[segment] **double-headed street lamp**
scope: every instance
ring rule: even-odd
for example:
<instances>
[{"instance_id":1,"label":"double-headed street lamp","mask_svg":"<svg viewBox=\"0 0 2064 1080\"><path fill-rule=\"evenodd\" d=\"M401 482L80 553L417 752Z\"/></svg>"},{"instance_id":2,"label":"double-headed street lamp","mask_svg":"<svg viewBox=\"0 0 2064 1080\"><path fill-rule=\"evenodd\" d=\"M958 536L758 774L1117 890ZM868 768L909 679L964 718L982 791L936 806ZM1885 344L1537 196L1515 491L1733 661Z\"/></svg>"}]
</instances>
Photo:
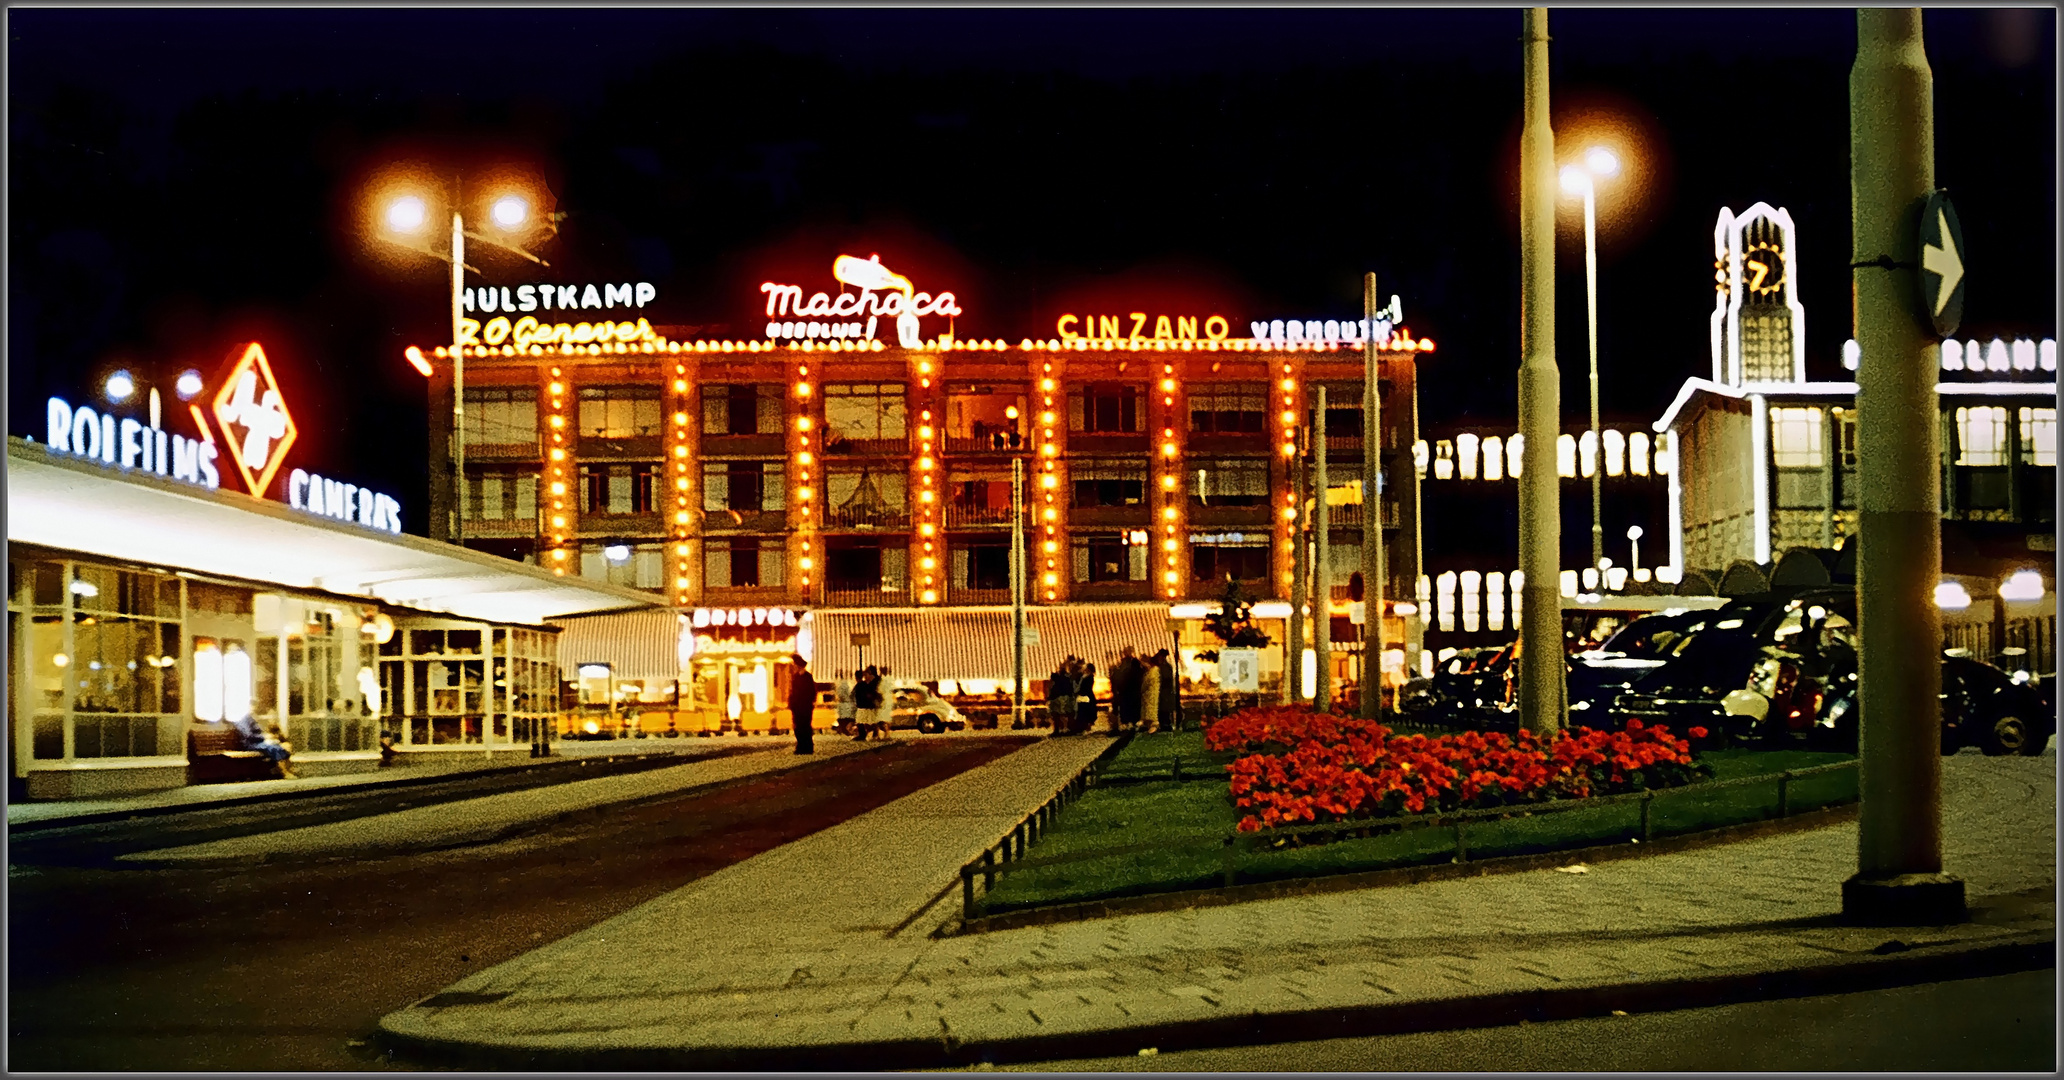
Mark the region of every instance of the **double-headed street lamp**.
<instances>
[{"instance_id":1,"label":"double-headed street lamp","mask_svg":"<svg viewBox=\"0 0 2064 1080\"><path fill-rule=\"evenodd\" d=\"M450 196L442 199L451 207L450 245L446 249L410 243L397 237L421 234L432 220L432 204L425 195L412 192L397 195L385 207L383 239L449 263L453 380L452 485L448 524L451 542L463 543L464 453L463 307L465 270L480 271L465 264L466 243L468 239L523 257L541 266L549 265L544 259L510 242L467 231L457 194L459 186L455 181ZM499 230L513 238L540 225L554 233L559 214L535 215L529 197L511 190L497 195L488 207L488 217ZM427 377L429 364L416 352L408 358Z\"/></svg>"},{"instance_id":2,"label":"double-headed street lamp","mask_svg":"<svg viewBox=\"0 0 2064 1080\"><path fill-rule=\"evenodd\" d=\"M1566 194L1583 198L1589 362L1590 428L1593 447L1600 447L1600 418L1596 300L1595 179L1609 178L1619 173L1619 161L1611 151L1602 147L1593 147L1586 151L1581 164L1568 166L1561 170L1561 185ZM1602 462L1595 462L1592 471L1592 542L1591 565L1598 568L1604 558L1602 515Z\"/></svg>"}]
</instances>

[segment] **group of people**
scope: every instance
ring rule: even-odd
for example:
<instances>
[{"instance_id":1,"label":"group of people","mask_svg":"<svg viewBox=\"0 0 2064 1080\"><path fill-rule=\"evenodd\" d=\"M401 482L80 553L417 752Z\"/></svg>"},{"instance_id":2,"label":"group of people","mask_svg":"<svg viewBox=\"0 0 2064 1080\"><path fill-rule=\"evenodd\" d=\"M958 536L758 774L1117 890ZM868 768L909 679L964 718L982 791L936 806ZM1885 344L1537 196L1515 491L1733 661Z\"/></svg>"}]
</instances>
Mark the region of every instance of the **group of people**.
<instances>
[{"instance_id":1,"label":"group of people","mask_svg":"<svg viewBox=\"0 0 2064 1080\"><path fill-rule=\"evenodd\" d=\"M1109 677L1111 696L1109 733L1173 731L1181 727L1180 687L1169 650L1164 648L1142 659L1133 646L1125 646ZM1049 711L1056 733L1080 733L1093 729L1097 707L1095 692L1096 666L1071 654L1049 678L1047 696Z\"/></svg>"}]
</instances>

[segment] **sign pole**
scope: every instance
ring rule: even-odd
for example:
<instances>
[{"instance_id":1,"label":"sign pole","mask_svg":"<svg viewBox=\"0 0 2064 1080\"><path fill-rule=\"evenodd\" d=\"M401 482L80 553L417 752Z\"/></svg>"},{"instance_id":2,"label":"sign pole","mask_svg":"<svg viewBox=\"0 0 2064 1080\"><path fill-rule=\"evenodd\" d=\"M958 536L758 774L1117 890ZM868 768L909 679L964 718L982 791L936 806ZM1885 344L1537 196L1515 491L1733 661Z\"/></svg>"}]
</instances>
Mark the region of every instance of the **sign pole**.
<instances>
[{"instance_id":1,"label":"sign pole","mask_svg":"<svg viewBox=\"0 0 2064 1080\"><path fill-rule=\"evenodd\" d=\"M1842 884L1843 911L1851 921L1876 925L1933 925L1965 919L1964 884L1943 871L1939 713L1941 617L1933 596L1941 572L1938 345L1927 332L1941 309L1915 311L1915 300L1930 278L1948 280L1944 251L1933 256L1936 274L1928 275L1918 219L1934 182L1932 76L1923 47L1921 10L1862 9L1857 12L1857 54L1850 76L1854 331L1861 353L1858 369L1859 551L1856 574L1862 731L1857 873Z\"/></svg>"}]
</instances>

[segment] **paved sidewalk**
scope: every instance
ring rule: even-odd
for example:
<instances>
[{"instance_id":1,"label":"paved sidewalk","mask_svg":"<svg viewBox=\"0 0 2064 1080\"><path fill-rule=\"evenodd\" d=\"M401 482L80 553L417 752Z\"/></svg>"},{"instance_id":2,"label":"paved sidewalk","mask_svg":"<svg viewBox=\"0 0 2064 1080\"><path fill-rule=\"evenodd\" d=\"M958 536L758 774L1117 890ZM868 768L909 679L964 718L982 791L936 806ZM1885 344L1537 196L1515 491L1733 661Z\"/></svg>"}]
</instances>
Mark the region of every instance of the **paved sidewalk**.
<instances>
[{"instance_id":1,"label":"paved sidewalk","mask_svg":"<svg viewBox=\"0 0 2064 1080\"><path fill-rule=\"evenodd\" d=\"M1974 920L1947 928L1865 929L1840 923L1840 884L1856 867L1854 822L1700 849L1603 864L1278 899L959 936L931 936L958 915L951 898L895 933L930 894L957 881L957 867L1028 809L1105 743L1054 739L717 874L545 948L480 973L381 1021L384 1035L402 1047L487 1066L894 1068L1128 1054L1132 1051L1506 1023L1529 1018L1641 1011L1995 972L2054 962L2056 759L1958 756L1943 762L1947 869L1966 880ZM948 821L966 828L963 841L925 830Z\"/></svg>"},{"instance_id":2,"label":"paved sidewalk","mask_svg":"<svg viewBox=\"0 0 2064 1080\"><path fill-rule=\"evenodd\" d=\"M492 842L605 806L618 806L673 796L697 788L776 773L849 754L872 752L894 744L833 738L819 741L814 756L795 755L790 741L785 747L738 755L706 758L628 775L604 776L423 806L366 817L124 855L116 861L129 866L219 866L431 850Z\"/></svg>"},{"instance_id":3,"label":"paved sidewalk","mask_svg":"<svg viewBox=\"0 0 2064 1080\"><path fill-rule=\"evenodd\" d=\"M471 773L499 772L587 758L675 753L691 758L747 747L793 746L792 736L725 739L567 741L555 744L553 758L530 758L523 747L498 752L491 760L477 752L412 752L396 767L358 772L303 776L293 780L278 779L191 785L129 795L90 799L39 800L10 803L6 808L8 826L68 823L194 809L227 804L268 801L371 787L401 785Z\"/></svg>"}]
</instances>

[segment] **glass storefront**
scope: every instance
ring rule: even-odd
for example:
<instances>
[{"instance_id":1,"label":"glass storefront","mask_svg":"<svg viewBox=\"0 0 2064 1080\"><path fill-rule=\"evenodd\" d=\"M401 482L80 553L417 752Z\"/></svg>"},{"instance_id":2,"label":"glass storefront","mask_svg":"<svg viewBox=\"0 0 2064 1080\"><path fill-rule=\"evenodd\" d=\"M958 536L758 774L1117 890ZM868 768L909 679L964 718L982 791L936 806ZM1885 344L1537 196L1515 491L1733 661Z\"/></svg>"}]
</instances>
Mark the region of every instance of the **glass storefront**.
<instances>
[{"instance_id":1,"label":"glass storefront","mask_svg":"<svg viewBox=\"0 0 2064 1080\"><path fill-rule=\"evenodd\" d=\"M398 745L411 748L506 746L531 743L539 724L548 722L558 714L559 681L554 633L539 630L494 627L487 623L415 618L378 647L380 695L389 703L390 727Z\"/></svg>"}]
</instances>

